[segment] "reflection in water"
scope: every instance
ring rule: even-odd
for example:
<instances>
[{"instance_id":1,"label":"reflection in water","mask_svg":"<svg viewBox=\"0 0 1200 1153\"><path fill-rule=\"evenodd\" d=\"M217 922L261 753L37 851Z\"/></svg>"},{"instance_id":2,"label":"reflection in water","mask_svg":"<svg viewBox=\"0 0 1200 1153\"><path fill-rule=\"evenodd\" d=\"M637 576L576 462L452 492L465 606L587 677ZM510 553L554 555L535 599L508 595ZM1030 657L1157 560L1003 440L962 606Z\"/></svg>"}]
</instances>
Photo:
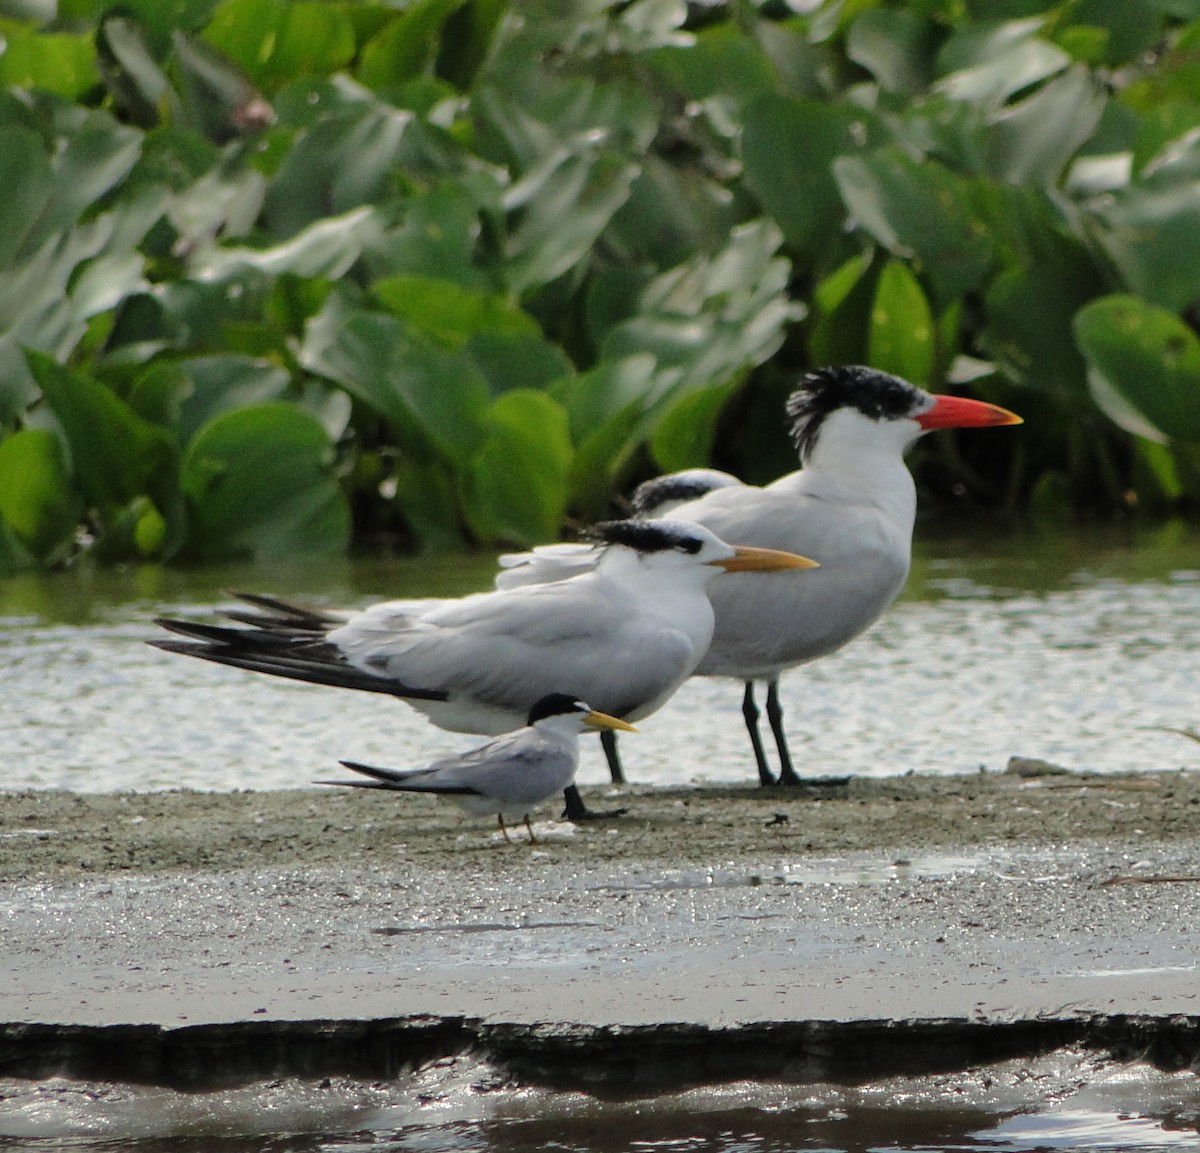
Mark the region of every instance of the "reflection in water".
<instances>
[{"instance_id":1,"label":"reflection in water","mask_svg":"<svg viewBox=\"0 0 1200 1153\"><path fill-rule=\"evenodd\" d=\"M783 688L794 751L807 775L998 771L1012 755L1043 758L1070 768L1109 771L1177 768L1197 763L1196 745L1152 727L1197 724L1195 687L1200 676L1200 533L1174 524L1153 533L1102 532L927 540L920 546L909 588L899 604L865 636L837 654L784 677ZM192 571L152 567L11 578L0 582L0 653L7 679L0 738L8 755L7 787L63 787L92 791L182 786L212 789L297 787L326 774L341 757L408 765L477 743L472 736L442 733L398 702L216 668L153 650L141 642L157 633L152 618L163 613L208 613L230 587L273 591L336 605L359 606L384 596L459 595L488 586L494 560L477 556ZM747 781L754 777L740 717L740 691L729 682L696 679L624 744L630 776L642 782ZM588 741L579 778L584 785L608 780L599 751Z\"/></svg>"},{"instance_id":2,"label":"reflection in water","mask_svg":"<svg viewBox=\"0 0 1200 1153\"><path fill-rule=\"evenodd\" d=\"M827 1150L839 1153L912 1153L960 1150L1030 1153L1043 1150L1085 1150L1091 1153L1185 1153L1200 1142L1200 1088L1193 1073L1168 1074L1141 1065L1118 1065L1077 1053L1066 1053L1029 1062L1012 1062L952 1075L893 1079L866 1086L735 1084L631 1101L602 1101L584 1095L507 1086L489 1069L466 1058L442 1061L408 1078L386 1083L280 1081L216 1093L175 1093L167 1090L105 1084L0 1082L0 1148L100 1150L238 1153L321 1150L330 1153L462 1153L474 1149L506 1153L622 1153L640 1150L701 1150L707 1153L785 1153L792 1150Z\"/></svg>"}]
</instances>

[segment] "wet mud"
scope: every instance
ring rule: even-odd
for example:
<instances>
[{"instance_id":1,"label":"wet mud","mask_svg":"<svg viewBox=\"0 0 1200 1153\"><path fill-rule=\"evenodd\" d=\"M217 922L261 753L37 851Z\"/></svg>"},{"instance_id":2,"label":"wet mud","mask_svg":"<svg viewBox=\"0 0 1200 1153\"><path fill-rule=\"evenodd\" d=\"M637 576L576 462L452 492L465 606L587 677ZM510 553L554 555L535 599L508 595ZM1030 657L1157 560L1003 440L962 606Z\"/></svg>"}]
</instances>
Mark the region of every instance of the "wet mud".
<instances>
[{"instance_id":1,"label":"wet mud","mask_svg":"<svg viewBox=\"0 0 1200 1153\"><path fill-rule=\"evenodd\" d=\"M0 971L0 1076L101 1078L200 1090L280 1077L389 1077L449 1056L470 1055L506 1081L619 1097L737 1081L862 1083L899 1074L937 1073L1075 1048L1170 1069L1200 1069L1200 774L1070 775L1042 763L1016 762L1009 773L848 781L793 790L720 787L587 789L590 804L629 810L617 820L572 825L542 814L535 844L506 843L494 827L427 798L326 791L82 795L40 791L0 793L0 903L7 927Z\"/></svg>"},{"instance_id":2,"label":"wet mud","mask_svg":"<svg viewBox=\"0 0 1200 1153\"><path fill-rule=\"evenodd\" d=\"M1041 761L1013 760L1013 771L949 777L915 775L882 779L859 778L792 789L745 787L583 787L588 802L597 809L626 808L619 819L574 826L555 819L555 806L545 806L535 827L560 856L592 865L703 867L782 854L834 854L868 850L963 847L993 844L1056 844L1093 839L1171 840L1200 835L1200 772L1068 775ZM432 798L330 790L211 793L192 791L92 794L36 790L0 793L0 881L115 872L203 871L399 861L432 862L443 868L500 870L508 876L528 866L528 855L515 845L502 847L493 826ZM511 832L515 842L527 837L522 827Z\"/></svg>"}]
</instances>

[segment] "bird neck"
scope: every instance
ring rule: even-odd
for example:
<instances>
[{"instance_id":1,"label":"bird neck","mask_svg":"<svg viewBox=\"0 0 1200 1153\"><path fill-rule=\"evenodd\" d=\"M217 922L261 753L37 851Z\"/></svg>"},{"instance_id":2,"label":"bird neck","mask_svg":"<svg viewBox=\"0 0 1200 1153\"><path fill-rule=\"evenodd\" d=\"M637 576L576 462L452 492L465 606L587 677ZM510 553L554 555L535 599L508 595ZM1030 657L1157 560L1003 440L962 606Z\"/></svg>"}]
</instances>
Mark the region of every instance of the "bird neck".
<instances>
[{"instance_id":1,"label":"bird neck","mask_svg":"<svg viewBox=\"0 0 1200 1153\"><path fill-rule=\"evenodd\" d=\"M915 517L916 496L914 481L903 460L904 451L916 438L909 422L873 424L865 428L860 421L824 429L802 470L787 478L813 495L880 508L894 523L911 525Z\"/></svg>"}]
</instances>

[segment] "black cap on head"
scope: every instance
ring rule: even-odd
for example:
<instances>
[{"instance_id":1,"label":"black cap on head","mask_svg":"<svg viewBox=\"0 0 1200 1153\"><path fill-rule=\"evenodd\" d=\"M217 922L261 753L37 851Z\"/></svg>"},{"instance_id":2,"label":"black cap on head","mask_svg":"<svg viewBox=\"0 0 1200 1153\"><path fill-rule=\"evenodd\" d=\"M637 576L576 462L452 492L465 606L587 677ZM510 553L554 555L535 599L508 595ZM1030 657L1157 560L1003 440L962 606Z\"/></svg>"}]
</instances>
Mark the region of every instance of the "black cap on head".
<instances>
[{"instance_id":1,"label":"black cap on head","mask_svg":"<svg viewBox=\"0 0 1200 1153\"><path fill-rule=\"evenodd\" d=\"M660 520L618 520L597 523L585 532L585 537L599 544L622 545L644 553L648 553L673 549L690 554L698 553L703 546L703 539L689 526L683 523Z\"/></svg>"},{"instance_id":2,"label":"black cap on head","mask_svg":"<svg viewBox=\"0 0 1200 1153\"><path fill-rule=\"evenodd\" d=\"M790 432L802 462L809 456L818 438L823 420L833 412L845 408L854 408L867 418L878 421L912 418L920 411L928 395L902 378L864 366L852 365L816 369L804 375L787 401L786 412L790 422Z\"/></svg>"},{"instance_id":3,"label":"black cap on head","mask_svg":"<svg viewBox=\"0 0 1200 1153\"><path fill-rule=\"evenodd\" d=\"M587 704L574 695L562 693L551 693L540 698L532 707L528 715L527 724L532 725L541 720L554 716L586 713L591 711Z\"/></svg>"}]
</instances>

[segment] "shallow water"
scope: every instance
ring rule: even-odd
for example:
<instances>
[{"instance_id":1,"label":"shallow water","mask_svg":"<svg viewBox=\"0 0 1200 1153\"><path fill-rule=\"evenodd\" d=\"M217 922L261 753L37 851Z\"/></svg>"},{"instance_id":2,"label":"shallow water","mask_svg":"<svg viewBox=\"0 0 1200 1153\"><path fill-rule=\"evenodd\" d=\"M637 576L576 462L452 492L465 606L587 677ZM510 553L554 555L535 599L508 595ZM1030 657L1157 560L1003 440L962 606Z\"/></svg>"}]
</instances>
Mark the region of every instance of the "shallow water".
<instances>
[{"instance_id":1,"label":"shallow water","mask_svg":"<svg viewBox=\"0 0 1200 1153\"><path fill-rule=\"evenodd\" d=\"M808 775L948 773L1003 769L1010 756L1037 757L1078 770L1137 771L1200 765L1200 745L1154 727L1187 727L1200 722L1200 529L1173 524L1155 530L1131 528L975 537L919 536L912 579L902 599L868 634L833 656L788 675L782 685L798 770ZM187 571L144 568L15 577L0 582L0 657L5 667L0 743L6 754L2 786L100 791L178 787L213 789L297 787L336 772L340 757L404 766L477 743L476 737L442 733L398 702L257 676L164 654L141 643L157 634L155 615L202 614L229 601L226 588L270 591L333 605L361 605L382 597L461 594L487 587L494 569L490 556ZM731 682L695 679L622 745L630 778L657 784L754 779L740 715L741 688ZM587 741L581 783L608 779L599 750Z\"/></svg>"},{"instance_id":2,"label":"shallow water","mask_svg":"<svg viewBox=\"0 0 1200 1153\"><path fill-rule=\"evenodd\" d=\"M179 1093L157 1088L58 1081L0 1081L0 1149L72 1150L278 1153L282 1150L345 1153L461 1153L471 1150L590 1153L643 1150L765 1153L807 1150L834 1153L922 1153L987 1150L1009 1153L1079 1150L1094 1153L1180 1153L1200 1147L1200 1089L1193 1075L1107 1062L1077 1051L1028 1062L1012 1062L952 1075L893 1079L861 1087L737 1083L630 1101L602 1101L580 1094L507 1086L494 1070L465 1058L446 1060L394 1082L280 1080L217 1093Z\"/></svg>"}]
</instances>

